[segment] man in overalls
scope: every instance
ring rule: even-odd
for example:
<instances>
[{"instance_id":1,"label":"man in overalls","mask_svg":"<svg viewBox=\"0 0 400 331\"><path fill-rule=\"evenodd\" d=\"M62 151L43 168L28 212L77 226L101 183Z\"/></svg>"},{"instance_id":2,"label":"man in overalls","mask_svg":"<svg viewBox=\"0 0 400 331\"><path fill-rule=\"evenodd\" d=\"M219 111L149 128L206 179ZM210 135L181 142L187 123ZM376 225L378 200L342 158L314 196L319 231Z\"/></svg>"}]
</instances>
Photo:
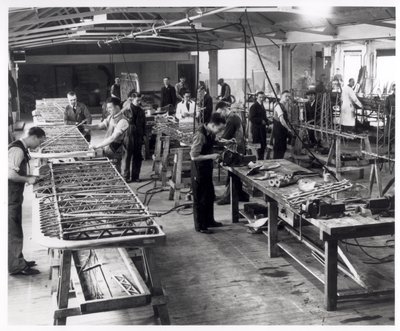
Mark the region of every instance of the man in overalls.
<instances>
[{"instance_id":1,"label":"man in overalls","mask_svg":"<svg viewBox=\"0 0 400 331\"><path fill-rule=\"evenodd\" d=\"M195 230L201 233L210 234L211 232L207 227L218 227L223 225L214 220L214 204L215 194L213 182L213 161L219 159L219 153L213 153L213 147L216 142L216 134L224 129L225 123L225 119L218 113L213 113L209 122L199 127L197 132L194 137L190 153L192 166L191 177L193 197L193 210Z\"/></svg>"},{"instance_id":2,"label":"man in overalls","mask_svg":"<svg viewBox=\"0 0 400 331\"><path fill-rule=\"evenodd\" d=\"M124 142L124 138L129 126L128 121L121 110L120 100L117 98L109 98L106 102L108 111L111 114L103 122L96 124L84 125L86 129L107 129L105 139L100 143L90 145L94 149L103 149L103 155L115 161L116 167L118 172L121 173L121 163L123 154L125 149Z\"/></svg>"},{"instance_id":3,"label":"man in overalls","mask_svg":"<svg viewBox=\"0 0 400 331\"><path fill-rule=\"evenodd\" d=\"M273 128L272 132L273 136L273 159L283 159L287 148L287 141L289 136L292 132L288 124L288 118L287 107L289 102L290 96L290 91L286 90L282 92L280 102L274 107L273 122Z\"/></svg>"},{"instance_id":4,"label":"man in overalls","mask_svg":"<svg viewBox=\"0 0 400 331\"><path fill-rule=\"evenodd\" d=\"M29 129L27 136L19 140L12 142L8 147L8 272L12 275L34 275L40 273L38 269L31 268L36 265L36 261L26 261L22 252L23 246L22 211L22 206L24 195L25 184L32 185L36 182L36 177L29 175L29 149L34 149L44 142L45 138L45 133L40 127L33 127Z\"/></svg>"},{"instance_id":5,"label":"man in overalls","mask_svg":"<svg viewBox=\"0 0 400 331\"><path fill-rule=\"evenodd\" d=\"M142 153L142 147L146 133L146 120L145 111L140 107L141 96L139 93L133 92L129 94L132 102L127 108L123 109L124 114L129 122L129 128L125 136L125 151L122 164L122 173L127 183L134 182L138 182L140 181L139 177L143 158Z\"/></svg>"}]
</instances>

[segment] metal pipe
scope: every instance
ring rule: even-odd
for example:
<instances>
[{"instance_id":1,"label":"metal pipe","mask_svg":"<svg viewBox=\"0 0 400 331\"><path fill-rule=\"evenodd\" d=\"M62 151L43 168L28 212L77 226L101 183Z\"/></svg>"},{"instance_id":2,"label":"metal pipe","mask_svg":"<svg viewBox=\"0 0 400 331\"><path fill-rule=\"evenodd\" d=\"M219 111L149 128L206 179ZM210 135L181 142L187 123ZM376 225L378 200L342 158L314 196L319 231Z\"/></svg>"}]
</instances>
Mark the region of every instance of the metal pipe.
<instances>
[{"instance_id":1,"label":"metal pipe","mask_svg":"<svg viewBox=\"0 0 400 331\"><path fill-rule=\"evenodd\" d=\"M134 32L122 37L118 37L118 36L112 39L104 42L105 44L109 44L113 42L122 40L128 38L134 38L137 36L148 33L152 33L152 34L156 31L157 31L170 27L185 23L189 23L195 20L222 12L232 9L236 8L236 6L233 6L229 7L225 7L214 10L204 13L190 17L187 17L168 24L163 25L158 27L154 26L151 28L142 31Z\"/></svg>"}]
</instances>

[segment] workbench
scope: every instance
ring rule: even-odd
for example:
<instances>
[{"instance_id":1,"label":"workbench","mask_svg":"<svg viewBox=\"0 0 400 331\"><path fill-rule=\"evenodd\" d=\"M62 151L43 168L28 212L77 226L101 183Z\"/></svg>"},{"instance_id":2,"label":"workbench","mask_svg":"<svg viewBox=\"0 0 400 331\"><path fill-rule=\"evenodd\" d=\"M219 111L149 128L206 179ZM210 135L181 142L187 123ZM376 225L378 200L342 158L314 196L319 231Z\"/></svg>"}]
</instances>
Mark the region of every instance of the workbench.
<instances>
[{"instance_id":1,"label":"workbench","mask_svg":"<svg viewBox=\"0 0 400 331\"><path fill-rule=\"evenodd\" d=\"M33 238L41 245L48 248L54 257L51 262L52 294L55 305L54 316L54 325L65 325L67 317L137 307L152 304L155 317L160 319L161 324L170 324L167 306L167 298L164 293L156 266L153 248L165 244L166 237L164 232L107 158L93 160L62 162L54 161L39 169L40 176L38 183L34 185L35 198L33 202ZM131 259L127 249L134 249L138 251L143 272L139 271ZM78 305L69 308L69 300L73 293Z\"/></svg>"},{"instance_id":2,"label":"workbench","mask_svg":"<svg viewBox=\"0 0 400 331\"><path fill-rule=\"evenodd\" d=\"M338 295L342 298L346 298L346 293L338 293L338 245L343 239L390 235L394 234L394 218L385 218L375 219L371 217L365 217L358 215L327 219L316 219L303 217L299 210L292 208L283 197L298 190L297 184L281 188L267 186L267 181L256 180L245 174L249 171L249 167L223 167L231 174L231 205L232 223L238 223L240 216L238 194L235 177L239 178L245 186L262 193L263 199L268 205L268 254L271 259L280 255L279 247L287 252L284 242L280 242L278 236L278 222L283 221L285 225L295 227L300 225L300 237L303 225L315 226L319 233L319 239L323 241L324 273L321 280L324 284L324 298L325 308L329 311L336 310L337 306ZM288 174L297 171L312 172L287 160L267 160L262 162L266 165L278 162L281 166L273 171L277 173ZM322 183L324 179L317 177L312 177L318 183ZM367 290L362 294L371 294L375 291ZM351 292L352 297L358 293ZM349 265L350 270L354 269Z\"/></svg>"}]
</instances>

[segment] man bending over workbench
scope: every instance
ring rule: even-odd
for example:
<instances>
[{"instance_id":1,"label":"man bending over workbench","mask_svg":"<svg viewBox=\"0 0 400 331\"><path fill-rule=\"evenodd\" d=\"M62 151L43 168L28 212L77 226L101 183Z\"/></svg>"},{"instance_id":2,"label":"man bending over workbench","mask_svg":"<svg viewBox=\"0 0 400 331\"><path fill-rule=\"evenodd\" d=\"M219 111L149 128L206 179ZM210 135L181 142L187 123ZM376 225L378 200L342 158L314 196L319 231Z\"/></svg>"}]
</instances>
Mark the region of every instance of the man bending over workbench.
<instances>
[{"instance_id":1,"label":"man bending over workbench","mask_svg":"<svg viewBox=\"0 0 400 331\"><path fill-rule=\"evenodd\" d=\"M195 230L201 233L210 234L211 232L207 227L220 227L223 223L216 222L214 218L214 204L215 194L213 182L213 161L218 159L221 155L217 153L213 153L213 146L218 142L224 144L229 144L233 143L224 139L217 141L216 134L223 130L225 125L225 119L218 113L213 113L209 122L199 127L197 132L194 137L190 153L192 170L191 174L193 197L193 211Z\"/></svg>"},{"instance_id":2,"label":"man bending over workbench","mask_svg":"<svg viewBox=\"0 0 400 331\"><path fill-rule=\"evenodd\" d=\"M24 199L24 192L25 184L32 185L37 181L36 177L29 174L29 149L34 149L41 145L46 138L44 130L36 126L29 129L27 136L11 143L8 147L8 272L12 275L22 275L27 276L39 274L39 270L31 267L36 265L36 261L26 261L22 252L23 248L22 208L22 204Z\"/></svg>"},{"instance_id":3,"label":"man bending over workbench","mask_svg":"<svg viewBox=\"0 0 400 331\"><path fill-rule=\"evenodd\" d=\"M126 118L121 110L120 100L117 98L110 98L106 101L107 105L107 109L110 114L104 121L98 124L91 124L85 125L85 129L102 129L107 130L106 132L105 139L101 142L97 144L91 144L90 148L97 149L103 149L103 155L115 161L117 170L121 173L121 163L123 154L125 149L124 142L124 138L129 126L128 119Z\"/></svg>"}]
</instances>

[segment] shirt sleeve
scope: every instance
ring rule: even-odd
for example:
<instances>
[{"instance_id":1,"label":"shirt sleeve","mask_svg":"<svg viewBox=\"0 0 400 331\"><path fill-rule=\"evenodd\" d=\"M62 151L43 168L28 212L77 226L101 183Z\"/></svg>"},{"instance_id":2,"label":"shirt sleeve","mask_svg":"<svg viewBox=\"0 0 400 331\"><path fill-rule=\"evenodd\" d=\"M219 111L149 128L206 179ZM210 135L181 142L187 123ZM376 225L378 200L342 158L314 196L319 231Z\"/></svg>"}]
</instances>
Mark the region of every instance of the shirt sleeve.
<instances>
[{"instance_id":1,"label":"shirt sleeve","mask_svg":"<svg viewBox=\"0 0 400 331\"><path fill-rule=\"evenodd\" d=\"M86 124L92 124L92 117L90 112L86 106L87 105L83 105L83 112L85 116L86 120Z\"/></svg>"},{"instance_id":2,"label":"shirt sleeve","mask_svg":"<svg viewBox=\"0 0 400 331\"><path fill-rule=\"evenodd\" d=\"M202 147L205 143L205 137L202 133L198 132L199 133L196 133L193 139L192 147L191 148L190 155L193 159L193 157L198 157L200 154Z\"/></svg>"},{"instance_id":3,"label":"shirt sleeve","mask_svg":"<svg viewBox=\"0 0 400 331\"><path fill-rule=\"evenodd\" d=\"M24 159L24 153L21 148L15 147L13 147L9 149L8 154L8 167L9 171L12 170L19 172L21 163Z\"/></svg>"},{"instance_id":4,"label":"shirt sleeve","mask_svg":"<svg viewBox=\"0 0 400 331\"><path fill-rule=\"evenodd\" d=\"M275 110L274 110L277 117L280 118L282 115L283 117L283 111L280 105L278 105L280 104L276 105Z\"/></svg>"},{"instance_id":5,"label":"shirt sleeve","mask_svg":"<svg viewBox=\"0 0 400 331\"><path fill-rule=\"evenodd\" d=\"M129 127L128 121L125 119L121 119L117 124L113 132L112 136L115 140L116 139L125 132Z\"/></svg>"}]
</instances>

